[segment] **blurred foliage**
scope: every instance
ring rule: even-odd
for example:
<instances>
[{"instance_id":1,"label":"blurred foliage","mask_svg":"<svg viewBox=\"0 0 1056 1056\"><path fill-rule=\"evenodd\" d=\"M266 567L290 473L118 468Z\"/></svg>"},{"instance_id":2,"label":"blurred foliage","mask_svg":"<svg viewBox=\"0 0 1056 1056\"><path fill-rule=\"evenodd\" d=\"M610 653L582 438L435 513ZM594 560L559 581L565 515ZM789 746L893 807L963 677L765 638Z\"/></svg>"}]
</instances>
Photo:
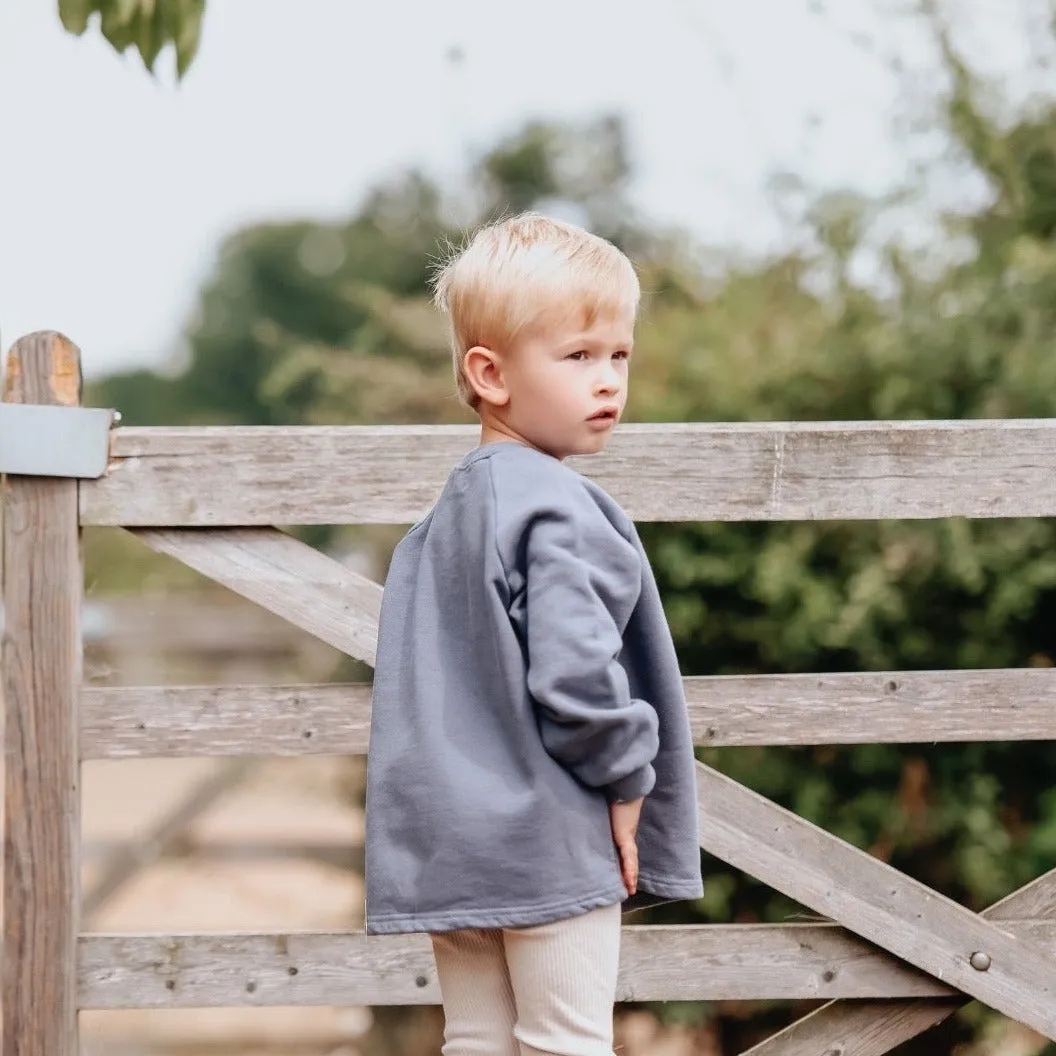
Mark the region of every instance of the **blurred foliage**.
<instances>
[{"instance_id":1,"label":"blurred foliage","mask_svg":"<svg viewBox=\"0 0 1056 1056\"><path fill-rule=\"evenodd\" d=\"M156 60L164 48L171 44L175 51L177 75L182 78L196 55L199 44L205 0L58 0L58 14L65 30L80 36L95 20L104 38L121 54L131 47L138 51L147 69L153 73Z\"/></svg>"},{"instance_id":2,"label":"blurred foliage","mask_svg":"<svg viewBox=\"0 0 1056 1056\"><path fill-rule=\"evenodd\" d=\"M943 113L958 153L989 182L991 199L975 214L942 218L950 250L940 264L893 241L878 252L878 282L867 286L853 277L876 204L840 194L818 199L805 218L812 234L808 247L760 263L729 265L720 273L678 232L657 231L637 218L626 197L630 163L622 124L612 117L577 127L527 126L482 157L471 174L468 194L454 201L422 173L410 173L377 189L345 223L271 223L242 230L225 243L186 336L186 358L169 377L138 370L89 385L89 402L120 407L126 424L231 423L273 424L472 421L456 401L444 331L428 302L427 278L440 253L477 222L515 209L560 207L627 249L638 263L647 294L638 339L629 413L640 420L718 421L1056 417L1056 109L1036 109L1013 124L1000 124L982 105L974 76L937 21L932 19L950 84ZM694 674L1050 666L1056 653L1056 528L1050 520L642 525L685 671ZM1056 864L1056 793L1047 787L1056 752L1049 743L711 749L703 757L771 798L977 910ZM708 859L708 890L692 920L787 920L799 911L773 891ZM728 1009L718 1011L730 1052L758 1040L760 1027ZM952 1040L977 1029L972 1013L944 1029ZM933 1035L898 1051L937 1053ZM655 919L687 919L685 906L657 912Z\"/></svg>"}]
</instances>

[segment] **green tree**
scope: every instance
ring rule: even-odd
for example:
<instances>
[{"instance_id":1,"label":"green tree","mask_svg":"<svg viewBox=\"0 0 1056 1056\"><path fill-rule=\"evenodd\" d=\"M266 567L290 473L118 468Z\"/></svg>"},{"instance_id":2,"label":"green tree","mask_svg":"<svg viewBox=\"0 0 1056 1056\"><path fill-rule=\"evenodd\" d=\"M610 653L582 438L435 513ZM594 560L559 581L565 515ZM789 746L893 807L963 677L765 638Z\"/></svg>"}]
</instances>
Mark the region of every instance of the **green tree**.
<instances>
[{"instance_id":1,"label":"green tree","mask_svg":"<svg viewBox=\"0 0 1056 1056\"><path fill-rule=\"evenodd\" d=\"M144 371L113 375L88 386L91 401L120 407L125 424L296 424L471 421L471 415L457 404L445 331L430 302L429 276L448 246L460 243L464 229L481 220L556 198L581 210L586 221L628 247L644 250L653 240L631 223L632 211L620 205L628 171L622 125L609 117L574 128L532 124L497 145L480 160L468 179L474 207L463 223L460 212L424 174L411 172L373 190L353 217L337 224L303 221L252 226L233 235L224 243L186 334L186 362L166 379Z\"/></svg>"}]
</instances>

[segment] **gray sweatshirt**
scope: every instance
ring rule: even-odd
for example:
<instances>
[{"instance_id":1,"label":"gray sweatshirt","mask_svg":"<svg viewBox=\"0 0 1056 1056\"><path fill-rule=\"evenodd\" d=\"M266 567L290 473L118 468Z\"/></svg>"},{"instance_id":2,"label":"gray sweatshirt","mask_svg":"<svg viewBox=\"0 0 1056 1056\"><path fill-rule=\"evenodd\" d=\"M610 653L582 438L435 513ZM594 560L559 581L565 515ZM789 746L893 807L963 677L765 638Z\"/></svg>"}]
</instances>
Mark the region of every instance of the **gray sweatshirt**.
<instances>
[{"instance_id":1,"label":"gray sweatshirt","mask_svg":"<svg viewBox=\"0 0 1056 1056\"><path fill-rule=\"evenodd\" d=\"M692 745L679 668L652 572L632 521L601 488L550 456L517 443L501 442L476 448L453 470L434 508L397 545L387 577L381 612L367 771L366 824L366 929L369 933L434 932L473 927L516 927L547 923L627 899L607 815L609 801L647 795L639 831L640 891L661 901L702 895Z\"/></svg>"}]
</instances>

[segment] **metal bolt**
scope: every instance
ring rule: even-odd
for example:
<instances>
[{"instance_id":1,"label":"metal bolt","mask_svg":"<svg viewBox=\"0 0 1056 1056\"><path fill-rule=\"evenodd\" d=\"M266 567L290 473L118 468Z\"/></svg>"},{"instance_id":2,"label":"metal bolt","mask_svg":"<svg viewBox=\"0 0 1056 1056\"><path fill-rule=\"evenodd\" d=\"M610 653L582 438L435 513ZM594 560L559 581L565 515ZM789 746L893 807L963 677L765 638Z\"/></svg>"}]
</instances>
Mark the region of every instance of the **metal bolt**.
<instances>
[{"instance_id":1,"label":"metal bolt","mask_svg":"<svg viewBox=\"0 0 1056 1056\"><path fill-rule=\"evenodd\" d=\"M987 953L980 951L976 951L970 955L970 963L972 967L978 971L983 972L987 971L990 967L992 962L990 957Z\"/></svg>"}]
</instances>

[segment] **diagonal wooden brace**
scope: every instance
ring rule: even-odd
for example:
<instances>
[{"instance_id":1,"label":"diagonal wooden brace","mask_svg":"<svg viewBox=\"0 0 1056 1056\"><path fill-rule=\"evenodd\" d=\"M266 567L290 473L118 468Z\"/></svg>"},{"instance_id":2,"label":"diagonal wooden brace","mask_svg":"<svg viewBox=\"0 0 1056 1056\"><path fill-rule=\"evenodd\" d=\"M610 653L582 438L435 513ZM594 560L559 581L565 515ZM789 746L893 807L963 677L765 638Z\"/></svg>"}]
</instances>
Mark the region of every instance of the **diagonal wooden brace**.
<instances>
[{"instance_id":1,"label":"diagonal wooden brace","mask_svg":"<svg viewBox=\"0 0 1056 1056\"><path fill-rule=\"evenodd\" d=\"M274 528L204 529L129 529L154 550L167 554L353 657L374 666L382 587L301 541Z\"/></svg>"},{"instance_id":2,"label":"diagonal wooden brace","mask_svg":"<svg viewBox=\"0 0 1056 1056\"><path fill-rule=\"evenodd\" d=\"M1013 937L996 925L700 762L697 766L700 846L945 983L1056 1040L1056 963L1033 943Z\"/></svg>"},{"instance_id":3,"label":"diagonal wooden brace","mask_svg":"<svg viewBox=\"0 0 1056 1056\"><path fill-rule=\"evenodd\" d=\"M818 1053L837 1053L841 1056L882 1056L893 1048L943 1021L966 1003L968 998L959 997L950 999L898 999L868 1002L839 1000L831 1001L745 1052L742 1056L814 1056ZM1056 916L1056 868L983 911L982 917L994 920L1013 919L1023 914L1036 918Z\"/></svg>"}]
</instances>

